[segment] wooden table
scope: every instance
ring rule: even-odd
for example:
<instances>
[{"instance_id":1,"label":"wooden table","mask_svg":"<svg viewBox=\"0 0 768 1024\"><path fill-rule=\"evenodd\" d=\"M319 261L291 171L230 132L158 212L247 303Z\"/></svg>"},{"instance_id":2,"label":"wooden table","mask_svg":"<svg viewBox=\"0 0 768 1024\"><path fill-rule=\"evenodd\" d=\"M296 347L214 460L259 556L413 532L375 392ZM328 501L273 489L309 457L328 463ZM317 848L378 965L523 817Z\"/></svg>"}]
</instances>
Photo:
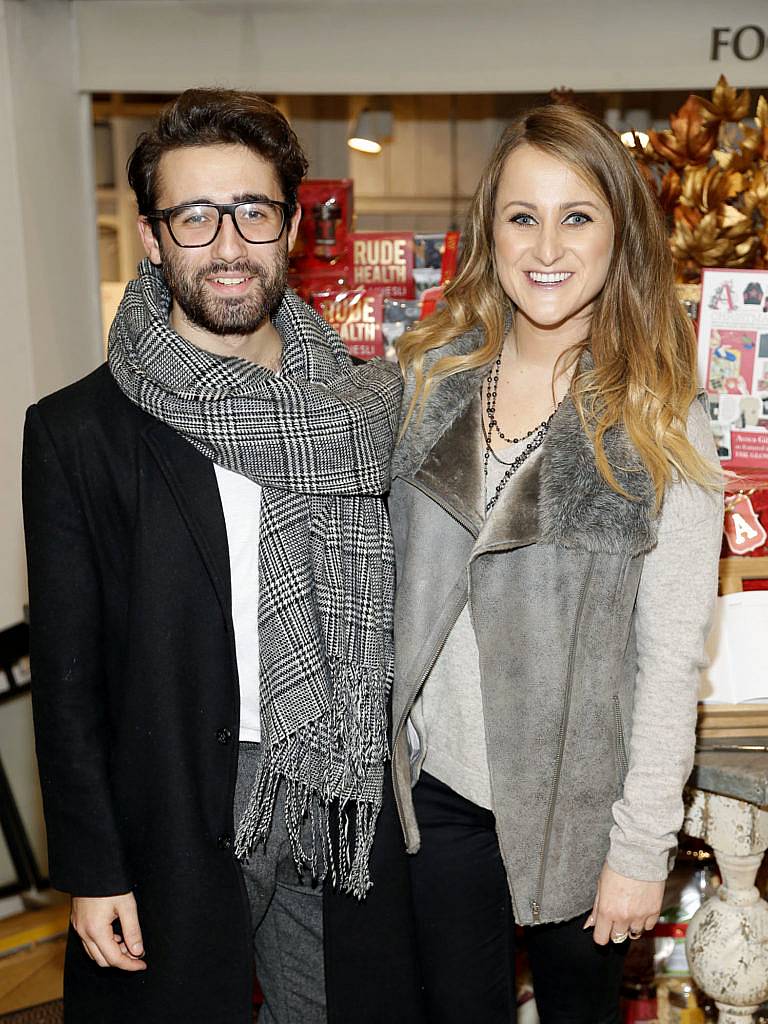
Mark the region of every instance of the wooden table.
<instances>
[{"instance_id":1,"label":"wooden table","mask_svg":"<svg viewBox=\"0 0 768 1024\"><path fill-rule=\"evenodd\" d=\"M683 831L706 842L713 848L723 881L716 894L701 907L688 925L686 942L689 964L694 980L705 993L714 999L719 1011L719 1024L748 1024L762 1002L768 999L768 903L762 899L755 885L755 878L768 844L768 752L718 751L703 749L698 753L686 793L686 810ZM767 745L768 736L713 741L720 744Z\"/></svg>"}]
</instances>

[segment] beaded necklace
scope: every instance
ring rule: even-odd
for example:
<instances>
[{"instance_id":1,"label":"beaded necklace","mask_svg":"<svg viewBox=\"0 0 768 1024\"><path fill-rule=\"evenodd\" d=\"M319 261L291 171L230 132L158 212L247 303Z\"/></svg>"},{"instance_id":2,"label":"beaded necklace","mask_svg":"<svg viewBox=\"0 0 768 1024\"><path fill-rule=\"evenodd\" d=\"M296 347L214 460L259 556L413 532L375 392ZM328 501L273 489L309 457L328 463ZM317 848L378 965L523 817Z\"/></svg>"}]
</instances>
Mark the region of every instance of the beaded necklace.
<instances>
[{"instance_id":1,"label":"beaded necklace","mask_svg":"<svg viewBox=\"0 0 768 1024\"><path fill-rule=\"evenodd\" d=\"M496 405L502 353L500 352L486 379L486 411L489 429L484 429L485 441L484 464L484 495L486 514L490 512L498 500L507 483L533 452L542 445L551 422L561 403L559 403L549 417L537 425L521 437L508 438L502 431L496 418ZM489 462L492 452L492 442L494 431L500 439L511 445L519 444L525 441L529 442L520 454L509 463L490 500L487 495Z\"/></svg>"}]
</instances>

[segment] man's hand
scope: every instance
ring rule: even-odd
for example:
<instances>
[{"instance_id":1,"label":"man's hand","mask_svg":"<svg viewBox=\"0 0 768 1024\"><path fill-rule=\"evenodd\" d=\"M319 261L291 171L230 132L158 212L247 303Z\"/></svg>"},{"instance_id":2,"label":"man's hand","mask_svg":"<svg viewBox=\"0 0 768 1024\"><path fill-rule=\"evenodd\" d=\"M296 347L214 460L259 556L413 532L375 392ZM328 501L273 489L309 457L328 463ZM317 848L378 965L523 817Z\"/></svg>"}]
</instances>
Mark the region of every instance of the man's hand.
<instances>
[{"instance_id":1,"label":"man's hand","mask_svg":"<svg viewBox=\"0 0 768 1024\"><path fill-rule=\"evenodd\" d=\"M110 966L129 971L141 971L146 969L146 964L143 960L144 951L135 898L132 893L106 897L72 897L71 921L88 955L101 967ZM113 929L114 920L120 921L117 934Z\"/></svg>"},{"instance_id":2,"label":"man's hand","mask_svg":"<svg viewBox=\"0 0 768 1024\"><path fill-rule=\"evenodd\" d=\"M606 945L613 937L638 938L644 930L651 930L658 920L665 886L664 882L646 881L631 879L616 873L605 863L600 876L597 893L592 910L583 927L594 926L593 938L597 944Z\"/></svg>"}]
</instances>

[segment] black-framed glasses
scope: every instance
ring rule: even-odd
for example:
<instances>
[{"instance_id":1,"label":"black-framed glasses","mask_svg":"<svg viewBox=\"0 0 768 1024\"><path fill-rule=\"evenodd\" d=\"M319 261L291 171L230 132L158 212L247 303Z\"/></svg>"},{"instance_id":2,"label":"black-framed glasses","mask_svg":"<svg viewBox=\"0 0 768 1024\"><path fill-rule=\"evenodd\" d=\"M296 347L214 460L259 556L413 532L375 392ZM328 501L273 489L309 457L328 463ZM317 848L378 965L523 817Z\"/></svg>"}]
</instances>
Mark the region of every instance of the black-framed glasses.
<instances>
[{"instance_id":1,"label":"black-framed glasses","mask_svg":"<svg viewBox=\"0 0 768 1024\"><path fill-rule=\"evenodd\" d=\"M148 220L165 222L175 245L186 248L203 247L211 244L218 235L224 215L229 214L239 235L248 243L259 244L275 242L282 236L288 218L289 204L276 200L262 200L225 204L201 203L189 203L146 214Z\"/></svg>"}]
</instances>

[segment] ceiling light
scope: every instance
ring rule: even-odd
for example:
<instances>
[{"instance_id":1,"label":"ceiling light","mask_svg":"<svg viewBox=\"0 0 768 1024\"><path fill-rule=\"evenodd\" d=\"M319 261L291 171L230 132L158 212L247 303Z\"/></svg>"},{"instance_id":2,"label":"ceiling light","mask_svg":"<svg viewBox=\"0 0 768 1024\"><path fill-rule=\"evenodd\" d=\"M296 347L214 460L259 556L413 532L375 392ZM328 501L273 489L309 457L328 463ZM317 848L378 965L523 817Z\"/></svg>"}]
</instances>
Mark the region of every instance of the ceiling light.
<instances>
[{"instance_id":1,"label":"ceiling light","mask_svg":"<svg viewBox=\"0 0 768 1024\"><path fill-rule=\"evenodd\" d=\"M649 136L646 132L633 130L622 132L620 138L622 143L629 148L635 148L638 144L640 148L645 149L649 142Z\"/></svg>"},{"instance_id":2,"label":"ceiling light","mask_svg":"<svg viewBox=\"0 0 768 1024\"><path fill-rule=\"evenodd\" d=\"M351 149L368 154L377 154L381 152L383 139L392 138L393 116L390 110L372 110L365 107L352 124L347 143Z\"/></svg>"}]
</instances>

